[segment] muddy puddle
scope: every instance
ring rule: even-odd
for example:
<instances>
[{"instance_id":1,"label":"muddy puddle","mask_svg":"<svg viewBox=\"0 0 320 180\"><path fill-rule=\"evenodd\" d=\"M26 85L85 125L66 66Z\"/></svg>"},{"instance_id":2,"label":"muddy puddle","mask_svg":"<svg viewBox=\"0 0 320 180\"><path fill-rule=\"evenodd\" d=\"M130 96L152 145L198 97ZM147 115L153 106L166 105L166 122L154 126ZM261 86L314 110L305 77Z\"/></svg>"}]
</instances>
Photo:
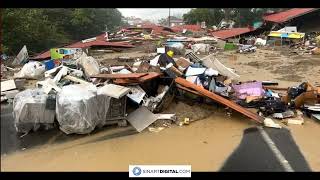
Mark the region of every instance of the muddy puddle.
<instances>
[{"instance_id":1,"label":"muddy puddle","mask_svg":"<svg viewBox=\"0 0 320 180\"><path fill-rule=\"evenodd\" d=\"M151 132L146 129L141 133L137 133L130 127L120 128L114 127L72 140L58 143L51 143L20 151L1 156L1 170L4 171L128 171L128 164L192 164L192 171L218 171L223 165L225 161L239 144L241 140L243 132L246 128L256 126L250 120L235 112L230 117L226 115L224 111L213 111L208 117L191 123L190 125L178 126L173 124L159 132ZM319 137L320 125L311 120L307 120L304 126L294 126L286 127L290 130L313 170L320 170L319 153L316 149ZM184 104L180 104L176 107L182 108L180 114L182 114L188 105Z\"/></svg>"}]
</instances>

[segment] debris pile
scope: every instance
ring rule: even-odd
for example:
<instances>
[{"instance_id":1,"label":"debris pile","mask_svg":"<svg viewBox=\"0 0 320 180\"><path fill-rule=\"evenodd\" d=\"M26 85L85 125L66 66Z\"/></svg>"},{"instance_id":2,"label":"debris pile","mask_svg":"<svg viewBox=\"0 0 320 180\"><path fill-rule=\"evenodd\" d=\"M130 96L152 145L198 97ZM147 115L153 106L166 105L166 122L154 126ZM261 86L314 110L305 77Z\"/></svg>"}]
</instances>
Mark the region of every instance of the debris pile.
<instances>
[{"instance_id":1,"label":"debris pile","mask_svg":"<svg viewBox=\"0 0 320 180\"><path fill-rule=\"evenodd\" d=\"M126 126L128 121L139 133L148 127L150 131L157 132L164 128L152 126L161 121L169 122L164 124L188 124L194 120L184 116L183 122L178 122L176 114L162 114L161 112L169 106L174 99L178 99L188 94L205 98L242 114L258 124L263 124L270 127L280 128L282 127L271 119L277 119L287 124L303 124L303 114L319 119L320 88L306 82L296 87L288 87L286 93L277 93L277 82L255 81L240 82L237 70L229 68L219 61L216 55L220 51L235 49L239 53L254 53L258 47L270 44L264 38L253 38L236 43L228 42L221 38L210 36L195 37L185 36L185 31L177 33L169 29L154 27L144 28L139 27L135 28L126 28L114 33L106 33L100 36L84 40L64 48L54 48L50 50L50 60L46 59L47 55L40 55L36 58L29 58L25 45L12 64L19 64L20 68L11 68L1 64L1 71L9 71L16 72L10 80L1 81L1 102L13 99L15 125L17 132L27 133L32 130L37 130L40 126L45 125L46 129L53 127L56 118L60 130L67 134L87 134L98 128L112 124ZM126 57L120 57L108 64L104 64L91 55L87 50L92 44L111 47L107 53L117 52L116 46L124 48L143 45L143 43L159 41L150 51L150 56L145 59ZM36 81L33 88L24 89L23 82L32 79ZM269 36L274 37L286 33L286 29L278 31L271 31ZM319 42L319 35L316 42L310 41L308 48ZM208 56L200 58L199 54ZM301 34L293 33L293 37ZM254 111L247 109L254 107Z\"/></svg>"}]
</instances>

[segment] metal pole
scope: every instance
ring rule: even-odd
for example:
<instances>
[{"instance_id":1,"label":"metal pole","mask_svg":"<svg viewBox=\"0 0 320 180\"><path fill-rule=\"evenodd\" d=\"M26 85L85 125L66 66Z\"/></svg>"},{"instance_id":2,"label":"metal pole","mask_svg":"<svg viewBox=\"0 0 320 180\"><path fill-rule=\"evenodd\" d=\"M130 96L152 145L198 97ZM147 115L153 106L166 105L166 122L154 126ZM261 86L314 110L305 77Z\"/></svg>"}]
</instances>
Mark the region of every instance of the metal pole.
<instances>
[{"instance_id":1,"label":"metal pole","mask_svg":"<svg viewBox=\"0 0 320 180\"><path fill-rule=\"evenodd\" d=\"M4 38L1 38L2 36L2 11L3 11L0 7L0 50L0 54L2 54L2 43L3 45L2 39Z\"/></svg>"},{"instance_id":2,"label":"metal pole","mask_svg":"<svg viewBox=\"0 0 320 180\"><path fill-rule=\"evenodd\" d=\"M171 14L170 16L170 7L169 10L169 18L168 16L169 27L171 27L170 18Z\"/></svg>"}]
</instances>

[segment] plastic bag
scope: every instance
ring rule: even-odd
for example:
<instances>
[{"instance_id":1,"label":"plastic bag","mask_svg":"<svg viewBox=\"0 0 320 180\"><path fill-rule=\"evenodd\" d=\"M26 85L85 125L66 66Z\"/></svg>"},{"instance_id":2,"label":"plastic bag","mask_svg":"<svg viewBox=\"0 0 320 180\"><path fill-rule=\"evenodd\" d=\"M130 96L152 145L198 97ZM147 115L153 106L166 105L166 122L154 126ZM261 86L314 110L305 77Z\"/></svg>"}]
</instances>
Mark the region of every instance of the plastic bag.
<instances>
[{"instance_id":1,"label":"plastic bag","mask_svg":"<svg viewBox=\"0 0 320 180\"><path fill-rule=\"evenodd\" d=\"M17 132L27 133L33 129L34 131L38 130L41 125L44 125L48 129L53 127L54 121L55 111L51 109L46 109L46 103L48 95L41 89L37 88L38 89L28 89L21 92L16 95L13 101L13 111L14 125Z\"/></svg>"},{"instance_id":2,"label":"plastic bag","mask_svg":"<svg viewBox=\"0 0 320 180\"><path fill-rule=\"evenodd\" d=\"M95 86L91 84L89 85L75 84L77 85L72 85L64 86L61 91L57 96L56 105L56 115L60 126L60 130L61 130L67 134L77 133L78 134L85 134L89 133L94 130L94 129L99 122L98 110L99 106L99 102L97 98L97 90Z\"/></svg>"},{"instance_id":3,"label":"plastic bag","mask_svg":"<svg viewBox=\"0 0 320 180\"><path fill-rule=\"evenodd\" d=\"M103 95L102 87L97 90L97 98L99 105L98 112L98 116L99 122L97 123L97 127L102 127L106 125L108 118L107 120L107 115L109 111L110 106L110 102L112 97L108 96L104 94Z\"/></svg>"},{"instance_id":4,"label":"plastic bag","mask_svg":"<svg viewBox=\"0 0 320 180\"><path fill-rule=\"evenodd\" d=\"M78 60L77 58L77 63L83 67L84 69L84 71L87 76L91 76L96 75L100 73L99 65L97 61L91 56L87 56L84 52Z\"/></svg>"},{"instance_id":5,"label":"plastic bag","mask_svg":"<svg viewBox=\"0 0 320 180\"><path fill-rule=\"evenodd\" d=\"M44 75L45 69L45 65L39 62L33 61L31 61L24 65L22 69L14 76L17 78L28 78L37 79Z\"/></svg>"},{"instance_id":6,"label":"plastic bag","mask_svg":"<svg viewBox=\"0 0 320 180\"><path fill-rule=\"evenodd\" d=\"M208 53L210 49L210 45L209 44L205 44L199 43L201 44L195 44L191 46L191 50L192 49L194 53L200 52L201 53Z\"/></svg>"},{"instance_id":7,"label":"plastic bag","mask_svg":"<svg viewBox=\"0 0 320 180\"><path fill-rule=\"evenodd\" d=\"M171 47L175 48L179 50L183 50L184 49L184 45L181 43L172 43L174 44L170 44L169 47Z\"/></svg>"}]
</instances>

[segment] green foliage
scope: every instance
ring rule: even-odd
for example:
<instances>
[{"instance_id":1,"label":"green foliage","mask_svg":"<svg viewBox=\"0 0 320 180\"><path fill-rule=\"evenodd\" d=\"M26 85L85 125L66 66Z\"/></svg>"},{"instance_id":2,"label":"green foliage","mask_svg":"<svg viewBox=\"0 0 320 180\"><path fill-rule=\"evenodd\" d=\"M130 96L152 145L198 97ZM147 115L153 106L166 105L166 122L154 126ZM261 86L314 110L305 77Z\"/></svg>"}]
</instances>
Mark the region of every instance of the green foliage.
<instances>
[{"instance_id":1,"label":"green foliage","mask_svg":"<svg viewBox=\"0 0 320 180\"><path fill-rule=\"evenodd\" d=\"M122 17L121 13L116 9L102 8L97 9L93 8L77 9L79 8L65 9L61 8L61 9L54 8L48 9L37 9L2 9L2 21L3 37L2 41L3 47L7 47L3 51L8 54L17 54L24 44L27 46L29 52L40 52L44 50L70 42L92 37L104 32L106 28L111 31L124 24L121 19Z\"/></svg>"},{"instance_id":2,"label":"green foliage","mask_svg":"<svg viewBox=\"0 0 320 180\"><path fill-rule=\"evenodd\" d=\"M196 24L197 22L201 23L199 22L205 21L209 26L213 25L217 25L221 20L223 16L223 12L221 9L211 8L212 9L206 8L198 8L194 9L191 9L188 13L183 15L183 19L188 23L186 24Z\"/></svg>"},{"instance_id":3,"label":"green foliage","mask_svg":"<svg viewBox=\"0 0 320 180\"><path fill-rule=\"evenodd\" d=\"M263 14L270 10L275 11L285 10L286 9L274 8L222 8L224 9L218 8L195 8L197 9L192 9L187 13L183 15L184 21L188 24L195 24L198 22L204 21L210 26L214 25L218 25L222 19L230 19L236 22L235 26L241 27L251 25L255 22L263 20L262 19Z\"/></svg>"}]
</instances>

